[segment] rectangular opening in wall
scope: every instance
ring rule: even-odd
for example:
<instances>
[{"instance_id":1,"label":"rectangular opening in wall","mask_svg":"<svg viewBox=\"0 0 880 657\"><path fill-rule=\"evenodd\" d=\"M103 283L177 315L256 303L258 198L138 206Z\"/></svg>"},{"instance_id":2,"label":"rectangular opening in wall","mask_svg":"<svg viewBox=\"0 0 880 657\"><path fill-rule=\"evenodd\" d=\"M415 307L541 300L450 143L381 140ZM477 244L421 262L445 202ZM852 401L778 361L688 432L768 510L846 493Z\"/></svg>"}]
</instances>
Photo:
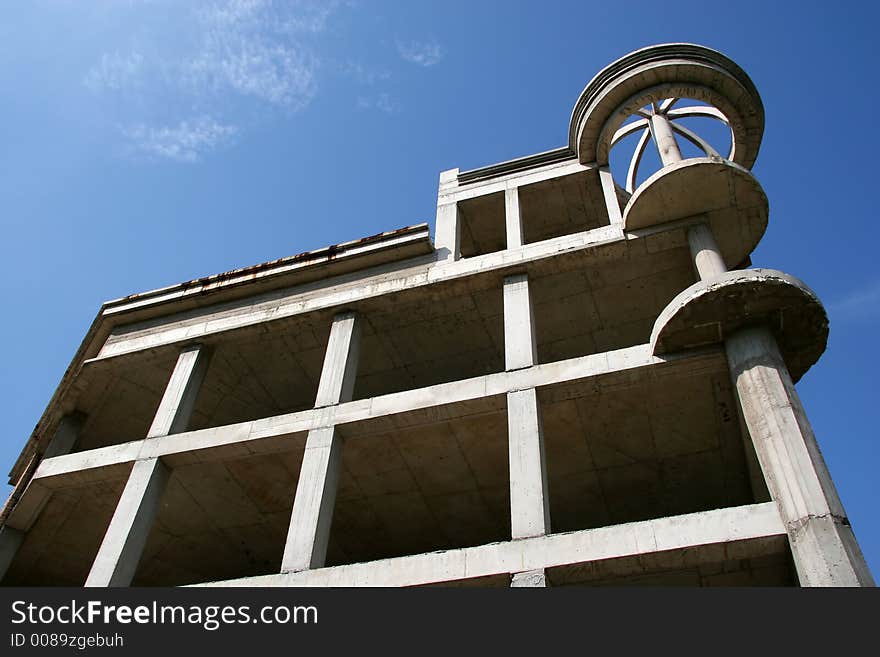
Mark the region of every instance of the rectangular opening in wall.
<instances>
[{"instance_id":1,"label":"rectangular opening in wall","mask_svg":"<svg viewBox=\"0 0 880 657\"><path fill-rule=\"evenodd\" d=\"M92 363L85 366L70 397L78 413L82 414L83 420L80 435L72 449L76 452L142 439L146 437L177 359L177 350L164 349L156 353L144 352Z\"/></svg>"},{"instance_id":2,"label":"rectangular opening in wall","mask_svg":"<svg viewBox=\"0 0 880 657\"><path fill-rule=\"evenodd\" d=\"M451 284L435 285L384 296L358 307L362 320L362 338L354 398L360 399L503 371L504 365L502 289L500 277L472 277L467 284Z\"/></svg>"},{"instance_id":3,"label":"rectangular opening in wall","mask_svg":"<svg viewBox=\"0 0 880 657\"><path fill-rule=\"evenodd\" d=\"M264 323L256 327L238 332L217 342L213 347L210 364L199 392L190 427L196 429L224 425L308 409L314 406L324 356L329 338L332 316L328 311Z\"/></svg>"},{"instance_id":4,"label":"rectangular opening in wall","mask_svg":"<svg viewBox=\"0 0 880 657\"><path fill-rule=\"evenodd\" d=\"M175 465L160 504L160 509L147 541L133 582L134 586L172 586L275 573L279 571L307 434L300 433L266 442L264 447L251 443L246 449L268 451L250 456Z\"/></svg>"},{"instance_id":5,"label":"rectangular opening in wall","mask_svg":"<svg viewBox=\"0 0 880 657\"><path fill-rule=\"evenodd\" d=\"M340 478L328 548L327 565L339 565L510 540L509 475L507 437L506 396L500 395L343 425L339 429L344 438Z\"/></svg>"},{"instance_id":6,"label":"rectangular opening in wall","mask_svg":"<svg viewBox=\"0 0 880 657\"><path fill-rule=\"evenodd\" d=\"M682 231L682 235L679 240L668 239L662 244L649 243L653 252L646 251L650 239L633 239L600 246L556 258L553 263L533 262L529 272L529 285L535 316L538 362L545 363L648 343L655 319L673 297L694 282L694 273Z\"/></svg>"},{"instance_id":7,"label":"rectangular opening in wall","mask_svg":"<svg viewBox=\"0 0 880 657\"><path fill-rule=\"evenodd\" d=\"M733 390L723 351L719 348L673 362L540 388L539 393L544 429L552 529L554 533L598 527L761 502L752 491Z\"/></svg>"},{"instance_id":8,"label":"rectangular opening in wall","mask_svg":"<svg viewBox=\"0 0 880 657\"><path fill-rule=\"evenodd\" d=\"M505 200L503 191L458 202L458 207L460 226L460 251L461 257L466 258L504 250L506 246Z\"/></svg>"},{"instance_id":9,"label":"rectangular opening in wall","mask_svg":"<svg viewBox=\"0 0 880 657\"><path fill-rule=\"evenodd\" d=\"M610 224L597 169L588 170L519 187L519 197L524 243L532 243L566 235L585 231Z\"/></svg>"},{"instance_id":10,"label":"rectangular opening in wall","mask_svg":"<svg viewBox=\"0 0 880 657\"><path fill-rule=\"evenodd\" d=\"M3 586L83 586L86 580L117 505L131 469L129 465L114 468L114 477L90 484L54 490L25 536L2 582Z\"/></svg>"}]
</instances>

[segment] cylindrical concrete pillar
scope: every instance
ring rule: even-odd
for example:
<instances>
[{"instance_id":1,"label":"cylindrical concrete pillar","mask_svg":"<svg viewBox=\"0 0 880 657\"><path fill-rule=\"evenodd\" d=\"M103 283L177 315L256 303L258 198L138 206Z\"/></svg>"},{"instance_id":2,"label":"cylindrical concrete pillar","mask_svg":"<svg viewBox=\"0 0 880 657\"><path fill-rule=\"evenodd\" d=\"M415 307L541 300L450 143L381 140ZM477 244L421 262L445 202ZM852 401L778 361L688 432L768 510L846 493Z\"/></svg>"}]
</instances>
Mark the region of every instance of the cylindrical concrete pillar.
<instances>
[{"instance_id":1,"label":"cylindrical concrete pillar","mask_svg":"<svg viewBox=\"0 0 880 657\"><path fill-rule=\"evenodd\" d=\"M737 331L726 339L727 358L744 417L769 489L786 527L800 583L804 586L873 586L874 582L854 536L800 400L773 335L766 327L753 327Z\"/></svg>"},{"instance_id":2,"label":"cylindrical concrete pillar","mask_svg":"<svg viewBox=\"0 0 880 657\"><path fill-rule=\"evenodd\" d=\"M698 276L702 281L723 274L728 270L709 226L705 224L698 224L689 228L687 232L688 242Z\"/></svg>"},{"instance_id":3,"label":"cylindrical concrete pillar","mask_svg":"<svg viewBox=\"0 0 880 657\"><path fill-rule=\"evenodd\" d=\"M651 131L657 146L663 166L667 166L680 161L683 159L676 139L668 119L663 114L653 114L650 119L651 125Z\"/></svg>"}]
</instances>

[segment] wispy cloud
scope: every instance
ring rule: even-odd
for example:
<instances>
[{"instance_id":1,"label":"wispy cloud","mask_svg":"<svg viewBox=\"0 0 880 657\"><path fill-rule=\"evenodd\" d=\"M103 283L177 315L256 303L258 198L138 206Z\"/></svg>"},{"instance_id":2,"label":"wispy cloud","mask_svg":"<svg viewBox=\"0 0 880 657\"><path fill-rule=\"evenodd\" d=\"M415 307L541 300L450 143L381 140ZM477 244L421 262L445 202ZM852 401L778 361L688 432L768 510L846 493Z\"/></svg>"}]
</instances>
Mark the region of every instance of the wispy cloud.
<instances>
[{"instance_id":1,"label":"wispy cloud","mask_svg":"<svg viewBox=\"0 0 880 657\"><path fill-rule=\"evenodd\" d=\"M399 55L406 61L425 67L430 67L440 62L445 54L444 48L434 40L428 41L397 41L397 48Z\"/></svg>"},{"instance_id":2,"label":"wispy cloud","mask_svg":"<svg viewBox=\"0 0 880 657\"><path fill-rule=\"evenodd\" d=\"M197 162L202 155L234 139L254 116L265 116L267 111L292 114L308 106L318 91L321 65L314 39L324 31L341 1L304 0L284 2L269 0L207 0L197 3L140 5L131 39L138 44L127 52L107 52L84 75L84 85L97 95L114 98L110 110L116 112L121 134L143 154L184 162ZM167 29L171 19L175 29ZM124 5L114 9L125 12Z\"/></svg>"},{"instance_id":3,"label":"wispy cloud","mask_svg":"<svg viewBox=\"0 0 880 657\"><path fill-rule=\"evenodd\" d=\"M188 121L184 120L174 126L151 126L140 124L122 129L123 134L127 137L134 149L148 156L164 158L182 162L198 162L202 155L230 142L238 130L235 126L222 124L207 115Z\"/></svg>"},{"instance_id":4,"label":"wispy cloud","mask_svg":"<svg viewBox=\"0 0 880 657\"><path fill-rule=\"evenodd\" d=\"M837 319L842 321L851 320L880 318L880 279L872 283L856 289L846 296L829 304L828 309L832 319Z\"/></svg>"},{"instance_id":5,"label":"wispy cloud","mask_svg":"<svg viewBox=\"0 0 880 657\"><path fill-rule=\"evenodd\" d=\"M124 55L117 53L104 53L99 62L90 69L84 79L84 84L93 91L101 91L105 90L118 91L130 84L137 76L144 62L144 57L139 53L135 51Z\"/></svg>"},{"instance_id":6,"label":"wispy cloud","mask_svg":"<svg viewBox=\"0 0 880 657\"><path fill-rule=\"evenodd\" d=\"M399 112L399 105L392 99L388 93L383 92L375 96L358 96L356 105L358 109L367 110L374 109L389 114Z\"/></svg>"}]
</instances>

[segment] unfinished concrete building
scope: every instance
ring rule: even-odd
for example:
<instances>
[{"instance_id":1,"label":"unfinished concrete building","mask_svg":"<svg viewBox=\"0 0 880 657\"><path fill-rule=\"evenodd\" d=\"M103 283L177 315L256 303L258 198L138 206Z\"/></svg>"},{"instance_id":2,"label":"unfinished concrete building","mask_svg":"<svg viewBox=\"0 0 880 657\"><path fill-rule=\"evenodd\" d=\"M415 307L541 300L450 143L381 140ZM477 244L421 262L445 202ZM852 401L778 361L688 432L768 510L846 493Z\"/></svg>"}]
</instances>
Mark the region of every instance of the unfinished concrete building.
<instances>
[{"instance_id":1,"label":"unfinished concrete building","mask_svg":"<svg viewBox=\"0 0 880 657\"><path fill-rule=\"evenodd\" d=\"M425 224L105 303L12 470L13 491L2 512L0 571L8 585L525 586L614 584L865 586L873 583L793 385L825 350L828 328L824 307L804 283L780 271L750 268L750 256L768 225L768 199L752 172L765 126L763 104L750 78L716 50L673 43L634 51L602 70L586 87L573 109L566 147L474 170L441 172L434 238ZM718 121L729 143L712 145L688 120ZM629 144L619 171L613 155Z\"/></svg>"}]
</instances>

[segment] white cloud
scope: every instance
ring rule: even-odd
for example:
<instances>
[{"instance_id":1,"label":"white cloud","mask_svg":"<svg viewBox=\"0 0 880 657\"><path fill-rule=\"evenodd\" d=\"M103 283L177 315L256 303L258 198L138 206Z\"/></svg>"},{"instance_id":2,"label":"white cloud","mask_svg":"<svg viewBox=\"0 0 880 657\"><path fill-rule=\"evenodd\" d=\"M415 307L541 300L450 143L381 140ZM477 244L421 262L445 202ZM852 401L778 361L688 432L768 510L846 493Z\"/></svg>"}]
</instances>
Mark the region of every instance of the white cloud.
<instances>
[{"instance_id":1,"label":"white cloud","mask_svg":"<svg viewBox=\"0 0 880 657\"><path fill-rule=\"evenodd\" d=\"M388 93L384 92L372 97L368 96L361 96L357 98L357 107L364 110L375 109L387 113L396 113L399 109L398 104L392 99Z\"/></svg>"},{"instance_id":2,"label":"white cloud","mask_svg":"<svg viewBox=\"0 0 880 657\"><path fill-rule=\"evenodd\" d=\"M445 54L445 50L434 40L421 42L419 41L397 42L397 46L398 52L403 59L407 61L421 66L428 67L435 65L442 59Z\"/></svg>"},{"instance_id":3,"label":"white cloud","mask_svg":"<svg viewBox=\"0 0 880 657\"><path fill-rule=\"evenodd\" d=\"M103 54L100 61L89 70L83 82L93 91L112 90L119 90L128 85L139 73L144 61L143 55L134 51L126 55L122 55L118 53L107 53Z\"/></svg>"},{"instance_id":4,"label":"white cloud","mask_svg":"<svg viewBox=\"0 0 880 657\"><path fill-rule=\"evenodd\" d=\"M318 34L322 33L341 2L312 0L207 0L194 4L161 3L154 12L143 4L132 18L132 42L139 45L128 53L108 52L88 71L83 82L91 91L113 96L112 110L125 138L136 144L139 152L180 161L196 161L220 142L227 142L242 131L239 127L269 112L295 113L306 107L318 93L321 62L313 45Z\"/></svg>"},{"instance_id":5,"label":"white cloud","mask_svg":"<svg viewBox=\"0 0 880 657\"><path fill-rule=\"evenodd\" d=\"M192 120L184 120L173 126L152 126L141 124L123 130L123 134L128 138L135 149L151 157L160 157L182 162L197 162L205 154L227 143L233 138L237 131L235 126L222 124L207 116L202 116Z\"/></svg>"}]
</instances>

